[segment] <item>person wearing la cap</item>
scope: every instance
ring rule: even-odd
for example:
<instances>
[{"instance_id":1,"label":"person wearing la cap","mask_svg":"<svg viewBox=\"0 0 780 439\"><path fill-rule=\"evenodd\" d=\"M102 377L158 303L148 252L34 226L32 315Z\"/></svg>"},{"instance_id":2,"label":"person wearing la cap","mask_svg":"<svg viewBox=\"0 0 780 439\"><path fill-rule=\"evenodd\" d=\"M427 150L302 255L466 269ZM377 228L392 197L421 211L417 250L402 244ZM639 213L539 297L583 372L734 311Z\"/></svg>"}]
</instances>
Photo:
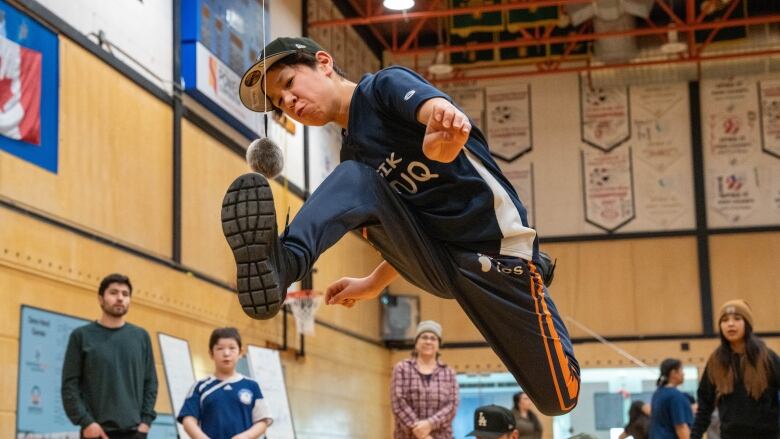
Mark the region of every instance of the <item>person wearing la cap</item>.
<instances>
[{"instance_id":1,"label":"person wearing la cap","mask_svg":"<svg viewBox=\"0 0 780 439\"><path fill-rule=\"evenodd\" d=\"M718 408L720 423L720 438L725 439L776 439L779 433L778 422L780 415L778 396L780 389L780 357L755 335L753 308L741 298L725 302L720 308L718 322L721 343L709 357L697 391L698 408L691 433L691 439L701 439L709 426L713 409Z\"/></svg>"},{"instance_id":2,"label":"person wearing la cap","mask_svg":"<svg viewBox=\"0 0 780 439\"><path fill-rule=\"evenodd\" d=\"M449 98L412 70L393 66L365 76L356 84L341 76L332 56L309 38L280 38L267 45L257 63L249 68L240 82L241 101L251 110L281 112L304 125L319 126L332 122L343 128L341 161L301 208L280 238L277 233L271 193L265 176L253 173L240 176L230 186L223 201L222 226L238 265L238 297L246 313L254 318L272 318L280 309L287 286L310 270L319 255L350 231L363 229L367 239L385 259L367 278L342 278L327 288L326 303L349 306L356 301L375 297L400 274L415 286L443 298L454 298L542 413L553 415L568 413L576 404L580 385L579 369L567 329L547 289L554 265L539 252L536 231L527 224L526 211L514 188L491 157L485 136Z\"/></svg>"},{"instance_id":3,"label":"person wearing la cap","mask_svg":"<svg viewBox=\"0 0 780 439\"><path fill-rule=\"evenodd\" d=\"M394 417L393 439L452 439L452 424L459 402L459 389L455 371L439 360L442 337L442 329L440 323L426 319L418 324L411 358L401 360L394 366L391 378L391 406Z\"/></svg>"},{"instance_id":4,"label":"person wearing la cap","mask_svg":"<svg viewBox=\"0 0 780 439\"><path fill-rule=\"evenodd\" d=\"M496 405L487 405L476 409L474 415L474 430L466 436L474 436L478 439L519 439L519 434L516 428L515 419L511 411L506 408Z\"/></svg>"}]
</instances>

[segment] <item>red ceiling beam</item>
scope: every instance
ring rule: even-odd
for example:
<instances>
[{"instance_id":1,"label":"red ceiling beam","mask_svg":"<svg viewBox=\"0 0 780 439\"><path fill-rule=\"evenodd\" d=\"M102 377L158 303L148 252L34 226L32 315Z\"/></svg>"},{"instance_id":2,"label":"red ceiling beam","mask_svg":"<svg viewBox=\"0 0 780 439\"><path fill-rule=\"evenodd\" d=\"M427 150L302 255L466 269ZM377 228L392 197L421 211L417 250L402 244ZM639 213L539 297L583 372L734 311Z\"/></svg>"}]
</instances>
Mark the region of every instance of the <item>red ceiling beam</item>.
<instances>
[{"instance_id":1,"label":"red ceiling beam","mask_svg":"<svg viewBox=\"0 0 780 439\"><path fill-rule=\"evenodd\" d=\"M706 39L696 50L697 54L701 54L706 47L711 43L717 34L720 30L720 28L716 28L711 31ZM740 0L734 0L726 11L721 17L716 20L716 22L727 21L730 17L740 2Z\"/></svg>"},{"instance_id":2,"label":"red ceiling beam","mask_svg":"<svg viewBox=\"0 0 780 439\"><path fill-rule=\"evenodd\" d=\"M656 0L655 4L657 4L669 17L673 21L679 26L684 25L684 23L674 12L668 5L665 0Z\"/></svg>"},{"instance_id":3,"label":"red ceiling beam","mask_svg":"<svg viewBox=\"0 0 780 439\"><path fill-rule=\"evenodd\" d=\"M437 84L454 83L468 81L488 80L519 77L539 76L544 74L565 73L571 73L612 69L638 67L667 64L696 63L726 59L776 56L780 55L780 49L768 50L713 55L704 57L702 56L697 56L693 58L654 60L639 62L594 66L590 65L567 67L541 71L533 71L511 72L470 76L466 76L462 75L463 70L458 69L454 73L454 77L445 79L435 79L431 81Z\"/></svg>"},{"instance_id":4,"label":"red ceiling beam","mask_svg":"<svg viewBox=\"0 0 780 439\"><path fill-rule=\"evenodd\" d=\"M491 5L472 6L459 8L451 8L434 11L423 11L399 13L373 15L369 16L317 21L309 23L309 27L332 27L350 25L366 25L376 23L381 23L394 22L427 18L446 17L466 14L495 12L507 10L517 10L530 9L571 4L577 4L592 3L593 0L530 0L517 3L503 3Z\"/></svg>"},{"instance_id":5,"label":"red ceiling beam","mask_svg":"<svg viewBox=\"0 0 780 439\"><path fill-rule=\"evenodd\" d=\"M669 31L688 32L743 26L777 23L780 22L780 14L734 19L718 22L701 23L681 26L674 26L666 28L643 28L621 31L581 34L575 34L563 36L555 36L544 38L522 39L513 41L481 43L455 46L448 46L441 48L426 48L412 49L405 51L395 51L393 55L418 55L432 52L439 50L447 53L480 50L488 50L517 47L524 47L543 44L566 44L574 42L584 42L604 38L627 36L638 36L664 34Z\"/></svg>"},{"instance_id":6,"label":"red ceiling beam","mask_svg":"<svg viewBox=\"0 0 780 439\"><path fill-rule=\"evenodd\" d=\"M417 22L404 43L401 47L401 50L407 50L411 44L415 39L426 22L427 22L428 18L423 18ZM438 7L440 0L433 0L428 10L432 11Z\"/></svg>"},{"instance_id":7,"label":"red ceiling beam","mask_svg":"<svg viewBox=\"0 0 780 439\"><path fill-rule=\"evenodd\" d=\"M387 50L392 49L382 34L375 28L371 25L366 26L372 34L383 46ZM349 3L357 13L361 16L366 16L370 14L370 0L366 4L367 9L363 10L359 5L357 0L348 0ZM306 25L310 27L310 23Z\"/></svg>"}]
</instances>

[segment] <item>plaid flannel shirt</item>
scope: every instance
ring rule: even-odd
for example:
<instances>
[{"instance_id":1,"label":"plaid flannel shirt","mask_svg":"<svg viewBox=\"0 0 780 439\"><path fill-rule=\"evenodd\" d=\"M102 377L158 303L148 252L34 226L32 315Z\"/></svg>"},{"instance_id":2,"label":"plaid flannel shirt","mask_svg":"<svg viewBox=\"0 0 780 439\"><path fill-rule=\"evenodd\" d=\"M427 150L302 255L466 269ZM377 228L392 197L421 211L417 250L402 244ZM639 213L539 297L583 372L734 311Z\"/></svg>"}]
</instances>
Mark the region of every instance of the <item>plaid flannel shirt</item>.
<instances>
[{"instance_id":1,"label":"plaid flannel shirt","mask_svg":"<svg viewBox=\"0 0 780 439\"><path fill-rule=\"evenodd\" d=\"M430 435L431 439L453 439L452 422L459 403L458 386L454 370L438 362L428 383L417 369L415 359L401 360L394 368L391 383L391 390L392 408L395 418L394 439L415 439L411 429L417 421L427 420L431 422L432 428Z\"/></svg>"}]
</instances>

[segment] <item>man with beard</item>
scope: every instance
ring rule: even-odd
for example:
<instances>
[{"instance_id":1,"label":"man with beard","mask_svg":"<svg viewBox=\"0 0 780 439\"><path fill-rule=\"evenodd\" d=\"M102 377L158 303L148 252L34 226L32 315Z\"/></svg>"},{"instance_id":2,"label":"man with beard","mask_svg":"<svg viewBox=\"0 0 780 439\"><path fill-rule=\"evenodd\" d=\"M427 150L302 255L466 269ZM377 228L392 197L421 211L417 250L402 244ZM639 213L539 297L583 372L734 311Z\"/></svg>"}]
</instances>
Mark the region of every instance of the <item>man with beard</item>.
<instances>
[{"instance_id":1,"label":"man with beard","mask_svg":"<svg viewBox=\"0 0 780 439\"><path fill-rule=\"evenodd\" d=\"M63 405L70 420L81 427L81 438L120 439L145 439L156 414L154 408L158 386L150 337L145 330L125 321L132 295L132 286L128 277L120 274L111 274L102 279L98 292L98 299L103 313L98 320L76 329L70 335L62 371L62 395Z\"/></svg>"}]
</instances>

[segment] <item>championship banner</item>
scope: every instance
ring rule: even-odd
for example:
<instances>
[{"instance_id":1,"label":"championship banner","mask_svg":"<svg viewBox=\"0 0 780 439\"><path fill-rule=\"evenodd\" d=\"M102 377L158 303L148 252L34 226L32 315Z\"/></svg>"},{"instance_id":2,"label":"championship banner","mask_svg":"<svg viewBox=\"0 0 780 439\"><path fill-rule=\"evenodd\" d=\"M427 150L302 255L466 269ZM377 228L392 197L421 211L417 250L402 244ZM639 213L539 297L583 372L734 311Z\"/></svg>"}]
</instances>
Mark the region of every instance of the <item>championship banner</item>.
<instances>
[{"instance_id":1,"label":"championship banner","mask_svg":"<svg viewBox=\"0 0 780 439\"><path fill-rule=\"evenodd\" d=\"M526 210L528 223L531 228L534 228L536 223L535 212L535 201L533 163L530 162L526 163L520 159L510 163L502 164L502 170L504 174L518 193L518 195Z\"/></svg>"},{"instance_id":2,"label":"championship banner","mask_svg":"<svg viewBox=\"0 0 780 439\"><path fill-rule=\"evenodd\" d=\"M773 80L771 81L760 81L758 85L759 89L759 105L761 129L761 136L762 150L766 153L780 159L780 80Z\"/></svg>"},{"instance_id":3,"label":"championship banner","mask_svg":"<svg viewBox=\"0 0 780 439\"><path fill-rule=\"evenodd\" d=\"M483 118L485 105L484 98L485 100L484 88L480 87L468 87L466 88L456 88L446 89L445 91L452 99L455 104L460 107L471 120L472 124L484 132L485 127Z\"/></svg>"},{"instance_id":4,"label":"championship banner","mask_svg":"<svg viewBox=\"0 0 780 439\"><path fill-rule=\"evenodd\" d=\"M631 118L629 100L629 89L624 87L590 88L580 78L580 98L581 138L583 142L603 151L608 152L625 142L631 137Z\"/></svg>"},{"instance_id":5,"label":"championship banner","mask_svg":"<svg viewBox=\"0 0 780 439\"><path fill-rule=\"evenodd\" d=\"M705 147L711 158L722 163L735 164L742 163L756 154L759 140L757 134L759 124L753 85L747 78L730 78L716 81L706 82L702 88L702 139Z\"/></svg>"},{"instance_id":6,"label":"championship banner","mask_svg":"<svg viewBox=\"0 0 780 439\"><path fill-rule=\"evenodd\" d=\"M682 175L669 173L660 175L648 174L642 179L637 174L638 185L644 189L645 195L637 199L637 209L640 213L640 218L646 218L658 225L664 230L673 229L679 220L691 210L690 205L681 194L684 193L684 186L691 183Z\"/></svg>"},{"instance_id":7,"label":"championship banner","mask_svg":"<svg viewBox=\"0 0 780 439\"><path fill-rule=\"evenodd\" d=\"M263 46L263 31L269 29L270 18L267 4L264 12L260 3L240 0L183 0L182 5L181 30L182 75L184 82L184 90L208 109L245 136L253 138L264 133L264 118L262 114L251 111L241 104L238 94L240 79L246 69L256 61Z\"/></svg>"},{"instance_id":8,"label":"championship banner","mask_svg":"<svg viewBox=\"0 0 780 439\"><path fill-rule=\"evenodd\" d=\"M758 209L759 187L759 181L756 168L751 166L737 166L717 170L713 170L708 173L710 177L710 185L708 207L732 225L738 225L750 217Z\"/></svg>"},{"instance_id":9,"label":"championship banner","mask_svg":"<svg viewBox=\"0 0 780 439\"><path fill-rule=\"evenodd\" d=\"M58 171L59 61L59 50L57 36L33 19L0 0L0 149L54 173Z\"/></svg>"},{"instance_id":10,"label":"championship banner","mask_svg":"<svg viewBox=\"0 0 780 439\"><path fill-rule=\"evenodd\" d=\"M678 139L690 137L687 125L689 118L689 112L687 104L687 89L686 84L675 84L671 85L653 85L631 87L631 103L633 114L634 131L632 144L638 159L647 164L658 172L663 172L690 151L687 143L681 143Z\"/></svg>"},{"instance_id":11,"label":"championship banner","mask_svg":"<svg viewBox=\"0 0 780 439\"><path fill-rule=\"evenodd\" d=\"M531 95L530 84L520 85L509 87L485 87L485 101L487 121L487 130L486 134L490 147L490 151L492 155L505 161L513 161L531 150L533 141L532 136L531 105Z\"/></svg>"},{"instance_id":12,"label":"championship banner","mask_svg":"<svg viewBox=\"0 0 780 439\"><path fill-rule=\"evenodd\" d=\"M597 151L581 151L582 178L583 184L583 198L585 210L585 220L589 223L611 233L633 220L635 216L634 191L630 148L626 148L608 153L604 153Z\"/></svg>"}]
</instances>

